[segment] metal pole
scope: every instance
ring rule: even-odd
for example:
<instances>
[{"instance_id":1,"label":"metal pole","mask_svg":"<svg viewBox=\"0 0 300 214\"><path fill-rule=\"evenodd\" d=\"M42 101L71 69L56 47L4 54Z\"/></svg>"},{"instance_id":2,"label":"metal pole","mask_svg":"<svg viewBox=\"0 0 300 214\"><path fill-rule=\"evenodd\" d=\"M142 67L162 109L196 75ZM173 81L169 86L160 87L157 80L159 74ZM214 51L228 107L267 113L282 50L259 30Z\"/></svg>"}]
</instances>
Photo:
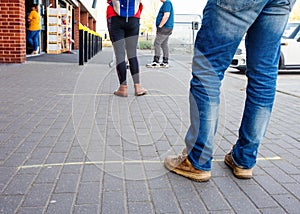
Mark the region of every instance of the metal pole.
<instances>
[{"instance_id":1,"label":"metal pole","mask_svg":"<svg viewBox=\"0 0 300 214\"><path fill-rule=\"evenodd\" d=\"M84 62L87 62L88 60L88 32L86 31L84 31Z\"/></svg>"},{"instance_id":2,"label":"metal pole","mask_svg":"<svg viewBox=\"0 0 300 214\"><path fill-rule=\"evenodd\" d=\"M79 65L84 65L84 32L81 28L81 30L79 30Z\"/></svg>"}]
</instances>

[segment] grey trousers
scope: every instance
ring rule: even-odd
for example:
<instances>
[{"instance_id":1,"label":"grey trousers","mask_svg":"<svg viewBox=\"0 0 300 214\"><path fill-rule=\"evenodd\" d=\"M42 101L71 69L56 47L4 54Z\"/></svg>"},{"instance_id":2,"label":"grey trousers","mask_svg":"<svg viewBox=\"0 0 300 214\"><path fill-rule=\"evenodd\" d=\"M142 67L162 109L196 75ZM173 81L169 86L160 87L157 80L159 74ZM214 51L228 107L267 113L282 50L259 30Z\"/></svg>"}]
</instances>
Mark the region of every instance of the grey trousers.
<instances>
[{"instance_id":1,"label":"grey trousers","mask_svg":"<svg viewBox=\"0 0 300 214\"><path fill-rule=\"evenodd\" d=\"M168 44L169 36L171 35L172 31L172 29L168 29L164 28L159 31L157 31L154 43L155 57L159 58L161 55L161 48L162 50L164 59L168 59L169 57L169 48Z\"/></svg>"}]
</instances>

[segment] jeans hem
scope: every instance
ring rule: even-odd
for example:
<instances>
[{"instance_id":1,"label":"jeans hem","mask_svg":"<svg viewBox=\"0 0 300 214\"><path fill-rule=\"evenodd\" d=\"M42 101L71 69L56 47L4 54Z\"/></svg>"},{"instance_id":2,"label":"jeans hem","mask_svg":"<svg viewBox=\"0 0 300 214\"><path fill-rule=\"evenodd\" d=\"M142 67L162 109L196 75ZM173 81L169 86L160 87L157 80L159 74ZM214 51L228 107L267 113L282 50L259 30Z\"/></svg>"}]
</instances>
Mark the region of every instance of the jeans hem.
<instances>
[{"instance_id":1,"label":"jeans hem","mask_svg":"<svg viewBox=\"0 0 300 214\"><path fill-rule=\"evenodd\" d=\"M195 164L189 156L188 155L188 159L194 168L198 170L205 171L211 171L211 168L204 168L200 166L196 163Z\"/></svg>"}]
</instances>

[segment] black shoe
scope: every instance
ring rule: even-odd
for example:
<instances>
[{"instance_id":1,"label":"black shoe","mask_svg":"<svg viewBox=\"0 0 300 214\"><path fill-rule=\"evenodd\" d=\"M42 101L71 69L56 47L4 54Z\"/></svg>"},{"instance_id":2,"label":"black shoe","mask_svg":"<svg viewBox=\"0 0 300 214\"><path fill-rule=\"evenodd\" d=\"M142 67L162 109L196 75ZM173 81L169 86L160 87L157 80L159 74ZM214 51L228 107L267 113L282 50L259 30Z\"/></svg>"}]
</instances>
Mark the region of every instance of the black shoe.
<instances>
[{"instance_id":1,"label":"black shoe","mask_svg":"<svg viewBox=\"0 0 300 214\"><path fill-rule=\"evenodd\" d=\"M149 64L146 64L146 67L149 68L159 68L160 66L161 65L157 62L153 62Z\"/></svg>"},{"instance_id":2,"label":"black shoe","mask_svg":"<svg viewBox=\"0 0 300 214\"><path fill-rule=\"evenodd\" d=\"M169 66L169 64L167 63L162 62L164 63L160 63L160 67L164 68L168 68Z\"/></svg>"}]
</instances>

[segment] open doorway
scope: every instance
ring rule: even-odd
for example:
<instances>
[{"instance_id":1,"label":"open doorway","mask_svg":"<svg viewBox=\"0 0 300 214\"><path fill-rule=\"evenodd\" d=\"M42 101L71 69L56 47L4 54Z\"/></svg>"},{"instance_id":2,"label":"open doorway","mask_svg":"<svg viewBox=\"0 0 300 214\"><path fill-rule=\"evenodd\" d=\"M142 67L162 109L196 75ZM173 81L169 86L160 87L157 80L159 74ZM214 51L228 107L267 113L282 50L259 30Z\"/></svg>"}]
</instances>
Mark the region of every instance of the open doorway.
<instances>
[{"instance_id":1,"label":"open doorway","mask_svg":"<svg viewBox=\"0 0 300 214\"><path fill-rule=\"evenodd\" d=\"M46 34L45 30L46 30L45 24L46 22L45 18L46 16L45 11L46 5L49 5L49 0L25 0L25 10L26 34L26 39L27 37L29 24L29 22L27 21L33 5L38 5L38 13L40 14L40 18L41 28L39 39L39 52L45 52L46 48ZM33 51L33 46L28 43L27 38L26 40L26 54L31 54Z\"/></svg>"}]
</instances>

